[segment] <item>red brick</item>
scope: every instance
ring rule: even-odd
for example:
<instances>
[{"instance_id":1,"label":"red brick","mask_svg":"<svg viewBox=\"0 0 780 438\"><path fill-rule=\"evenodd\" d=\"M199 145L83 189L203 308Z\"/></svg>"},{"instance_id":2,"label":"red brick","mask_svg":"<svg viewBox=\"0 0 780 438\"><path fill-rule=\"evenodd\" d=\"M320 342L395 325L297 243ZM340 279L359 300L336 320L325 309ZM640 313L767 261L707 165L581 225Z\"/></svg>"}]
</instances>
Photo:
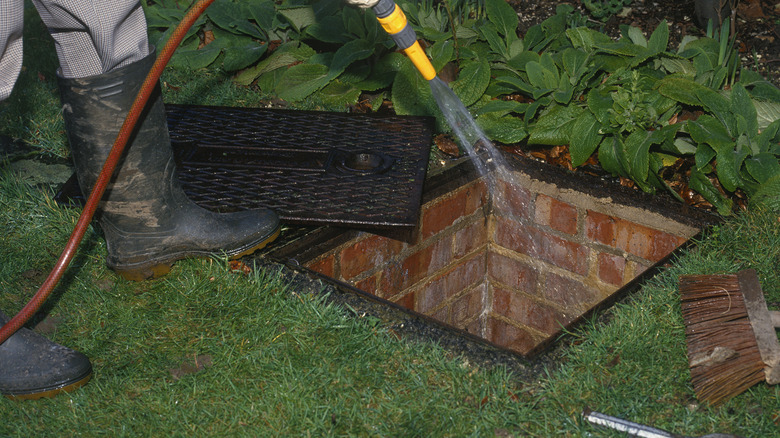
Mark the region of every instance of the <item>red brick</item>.
<instances>
[{"instance_id":1,"label":"red brick","mask_svg":"<svg viewBox=\"0 0 780 438\"><path fill-rule=\"evenodd\" d=\"M335 277L335 258L332 254L320 260L313 263L308 264L307 267L312 270L332 278Z\"/></svg>"},{"instance_id":2,"label":"red brick","mask_svg":"<svg viewBox=\"0 0 780 438\"><path fill-rule=\"evenodd\" d=\"M588 260L589 248L574 242L569 241L541 230L499 217L496 221L496 244L505 248L540 259L569 271L582 275L586 275L588 268Z\"/></svg>"},{"instance_id":3,"label":"red brick","mask_svg":"<svg viewBox=\"0 0 780 438\"><path fill-rule=\"evenodd\" d=\"M450 309L446 306L445 306L429 314L429 316L435 320L445 323L449 323L447 317L449 310Z\"/></svg>"},{"instance_id":4,"label":"red brick","mask_svg":"<svg viewBox=\"0 0 780 438\"><path fill-rule=\"evenodd\" d=\"M596 301L597 297L597 291L591 289L586 285L580 281L548 272L546 279L545 284L541 291L541 296L550 301L558 304L565 309L571 309L572 314L579 314L580 309L590 307L583 305Z\"/></svg>"},{"instance_id":5,"label":"red brick","mask_svg":"<svg viewBox=\"0 0 780 438\"><path fill-rule=\"evenodd\" d=\"M541 225L548 226L555 230L568 234L573 235L577 233L577 209L572 205L565 203L553 198L541 194L536 198L535 211L536 222Z\"/></svg>"},{"instance_id":6,"label":"red brick","mask_svg":"<svg viewBox=\"0 0 780 438\"><path fill-rule=\"evenodd\" d=\"M619 286L623 284L623 279L625 270L626 262L625 258L610 254L602 253L598 255L598 275L601 280L606 283Z\"/></svg>"},{"instance_id":7,"label":"red brick","mask_svg":"<svg viewBox=\"0 0 780 438\"><path fill-rule=\"evenodd\" d=\"M483 310L483 298L486 286L483 285L470 291L462 297L458 298L452 305L451 310L451 324L460 327L467 321L479 316Z\"/></svg>"},{"instance_id":8,"label":"red brick","mask_svg":"<svg viewBox=\"0 0 780 438\"><path fill-rule=\"evenodd\" d=\"M384 237L371 235L367 238L360 241L349 247L343 249L340 255L341 278L349 280L362 273L383 265L401 250L403 244L398 241Z\"/></svg>"},{"instance_id":9,"label":"red brick","mask_svg":"<svg viewBox=\"0 0 780 438\"><path fill-rule=\"evenodd\" d=\"M493 292L493 311L515 322L528 326L550 335L557 333L561 328L573 319L566 316L554 308L544 305L520 294L517 294L502 288L495 288Z\"/></svg>"},{"instance_id":10,"label":"red brick","mask_svg":"<svg viewBox=\"0 0 780 438\"><path fill-rule=\"evenodd\" d=\"M454 257L459 258L485 245L487 241L487 233L486 226L483 220L479 219L478 221L460 230L455 234L454 247Z\"/></svg>"},{"instance_id":11,"label":"red brick","mask_svg":"<svg viewBox=\"0 0 780 438\"><path fill-rule=\"evenodd\" d=\"M648 260L656 262L665 257L686 241L687 239L682 237L669 234L658 230L652 238L652 242Z\"/></svg>"},{"instance_id":12,"label":"red brick","mask_svg":"<svg viewBox=\"0 0 780 438\"><path fill-rule=\"evenodd\" d=\"M586 234L587 238L593 241L615 247L616 219L613 217L592 211L588 211L586 217Z\"/></svg>"},{"instance_id":13,"label":"red brick","mask_svg":"<svg viewBox=\"0 0 780 438\"><path fill-rule=\"evenodd\" d=\"M363 280L356 282L354 285L356 288L374 295L380 296L377 287L377 281L376 276L371 276ZM382 298L387 298L386 296L382 296Z\"/></svg>"},{"instance_id":14,"label":"red brick","mask_svg":"<svg viewBox=\"0 0 780 438\"><path fill-rule=\"evenodd\" d=\"M464 327L459 327L467 332L484 338L485 335L484 330L482 317L471 322Z\"/></svg>"},{"instance_id":15,"label":"red brick","mask_svg":"<svg viewBox=\"0 0 780 438\"><path fill-rule=\"evenodd\" d=\"M411 254L399 263L393 263L385 269L382 275L382 284L381 288L388 294L394 294L402 291L414 284L446 266L452 261L451 248L451 244L449 239L444 239L436 242Z\"/></svg>"},{"instance_id":16,"label":"red brick","mask_svg":"<svg viewBox=\"0 0 780 438\"><path fill-rule=\"evenodd\" d=\"M506 214L519 218L530 218L530 207L532 203L532 195L528 190L516 184L508 183L500 179L497 186L499 187L498 195L494 194L494 202L496 209Z\"/></svg>"},{"instance_id":17,"label":"red brick","mask_svg":"<svg viewBox=\"0 0 780 438\"><path fill-rule=\"evenodd\" d=\"M598 242L627 252L650 261L657 261L664 257L685 241L684 238L676 236L625 220L589 211L586 222L586 235L591 239Z\"/></svg>"},{"instance_id":18,"label":"red brick","mask_svg":"<svg viewBox=\"0 0 780 438\"><path fill-rule=\"evenodd\" d=\"M398 305L411 310L415 310L415 294L413 291L406 294L399 298L395 301Z\"/></svg>"},{"instance_id":19,"label":"red brick","mask_svg":"<svg viewBox=\"0 0 780 438\"><path fill-rule=\"evenodd\" d=\"M478 256L462 261L439 276L421 289L418 296L418 311L424 313L435 307L440 303L457 294L460 292L478 284L484 280L486 270L484 257Z\"/></svg>"},{"instance_id":20,"label":"red brick","mask_svg":"<svg viewBox=\"0 0 780 438\"><path fill-rule=\"evenodd\" d=\"M484 202L484 185L472 185L461 188L453 193L448 197L425 207L422 215L421 234L424 240L444 230L455 223L459 218L470 215L476 211Z\"/></svg>"},{"instance_id":21,"label":"red brick","mask_svg":"<svg viewBox=\"0 0 780 438\"><path fill-rule=\"evenodd\" d=\"M532 334L527 331L498 319L494 318L490 318L488 332L489 330L488 340L498 345L517 352L521 354L525 354L532 350L540 341L535 338Z\"/></svg>"},{"instance_id":22,"label":"red brick","mask_svg":"<svg viewBox=\"0 0 780 438\"><path fill-rule=\"evenodd\" d=\"M488 274L490 279L512 289L532 294L536 291L536 287L538 283L538 274L535 268L523 262L511 258L495 252L490 252L488 256Z\"/></svg>"}]
</instances>

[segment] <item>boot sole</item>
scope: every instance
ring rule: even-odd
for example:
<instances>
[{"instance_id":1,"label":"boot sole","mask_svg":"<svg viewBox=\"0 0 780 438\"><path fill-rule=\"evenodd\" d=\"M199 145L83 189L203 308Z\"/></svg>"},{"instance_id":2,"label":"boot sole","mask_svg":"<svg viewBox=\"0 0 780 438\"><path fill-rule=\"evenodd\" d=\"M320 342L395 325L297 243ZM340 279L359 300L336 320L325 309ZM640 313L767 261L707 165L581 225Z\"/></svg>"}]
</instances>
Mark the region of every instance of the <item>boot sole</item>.
<instances>
[{"instance_id":1,"label":"boot sole","mask_svg":"<svg viewBox=\"0 0 780 438\"><path fill-rule=\"evenodd\" d=\"M123 278L130 281L143 281L158 278L169 273L174 263L179 260L190 257L206 257L215 253L202 252L200 253L183 253L171 256L168 260L162 261L157 261L147 264L128 267L116 266L110 266L110 268ZM265 247L276 239L280 235L281 229L279 226L271 235L246 249L234 254L227 256L230 261L250 254Z\"/></svg>"},{"instance_id":2,"label":"boot sole","mask_svg":"<svg viewBox=\"0 0 780 438\"><path fill-rule=\"evenodd\" d=\"M51 398L62 392L70 392L86 384L92 378L92 373L90 370L89 374L75 382L58 388L40 391L32 393L22 394L4 394L5 397L12 400L36 400L42 398Z\"/></svg>"}]
</instances>

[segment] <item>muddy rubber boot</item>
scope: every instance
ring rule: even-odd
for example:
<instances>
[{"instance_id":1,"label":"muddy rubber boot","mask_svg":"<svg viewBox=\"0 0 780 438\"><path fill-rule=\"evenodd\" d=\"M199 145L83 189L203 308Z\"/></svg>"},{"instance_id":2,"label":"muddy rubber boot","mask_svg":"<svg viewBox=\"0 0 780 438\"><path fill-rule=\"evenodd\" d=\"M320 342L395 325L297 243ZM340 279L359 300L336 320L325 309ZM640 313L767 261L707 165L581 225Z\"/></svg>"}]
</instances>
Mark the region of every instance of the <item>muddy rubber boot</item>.
<instances>
[{"instance_id":1,"label":"muddy rubber boot","mask_svg":"<svg viewBox=\"0 0 780 438\"><path fill-rule=\"evenodd\" d=\"M280 227L277 215L269 210L256 210L231 213L214 213L199 207L187 198L178 181L159 85L150 99L98 208L96 217L107 241L107 266L129 280L142 280L157 277L168 272L175 261L183 258L223 254L231 258L243 256L263 247L278 236ZM59 78L63 114L79 183L85 193L91 190L141 85L154 62L154 52L145 59L102 75L76 79Z\"/></svg>"},{"instance_id":2,"label":"muddy rubber boot","mask_svg":"<svg viewBox=\"0 0 780 438\"><path fill-rule=\"evenodd\" d=\"M0 394L12 399L37 399L43 397L51 397L61 392L74 390L88 382L92 375L92 366L87 357L80 353L66 347L59 345L28 329L22 328L0 345ZM0 312L0 327L9 320L4 313Z\"/></svg>"}]
</instances>

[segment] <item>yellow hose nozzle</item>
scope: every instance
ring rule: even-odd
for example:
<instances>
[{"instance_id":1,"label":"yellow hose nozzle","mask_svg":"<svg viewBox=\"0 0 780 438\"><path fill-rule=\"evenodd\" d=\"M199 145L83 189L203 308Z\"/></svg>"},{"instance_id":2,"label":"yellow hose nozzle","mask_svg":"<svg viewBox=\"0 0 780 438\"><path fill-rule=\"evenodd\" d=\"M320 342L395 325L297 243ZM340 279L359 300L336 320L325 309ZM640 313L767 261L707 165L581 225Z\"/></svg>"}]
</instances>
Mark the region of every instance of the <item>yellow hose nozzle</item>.
<instances>
[{"instance_id":1,"label":"yellow hose nozzle","mask_svg":"<svg viewBox=\"0 0 780 438\"><path fill-rule=\"evenodd\" d=\"M408 23L405 15L401 9L391 0L380 0L373 8L378 20L382 26L409 58L424 78L429 81L436 77L436 71L422 48L416 38L416 34Z\"/></svg>"}]
</instances>

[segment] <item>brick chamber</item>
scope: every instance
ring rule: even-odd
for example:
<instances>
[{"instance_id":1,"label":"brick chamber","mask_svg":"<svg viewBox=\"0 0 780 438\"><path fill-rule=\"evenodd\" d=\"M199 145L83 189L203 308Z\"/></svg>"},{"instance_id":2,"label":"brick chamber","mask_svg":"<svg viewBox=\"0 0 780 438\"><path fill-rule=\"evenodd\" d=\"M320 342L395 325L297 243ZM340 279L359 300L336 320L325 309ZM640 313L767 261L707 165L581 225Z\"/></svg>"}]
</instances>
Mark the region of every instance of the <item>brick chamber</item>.
<instances>
[{"instance_id":1,"label":"brick chamber","mask_svg":"<svg viewBox=\"0 0 780 438\"><path fill-rule=\"evenodd\" d=\"M542 164L511 158L509 175L492 182L475 176L468 162L427 179L418 227L405 233L357 231L353 230L319 243L313 251L310 244L301 263L316 271L466 331L521 354L534 353L596 305L609 299L632 279L668 255L715 219L702 212L685 212L683 206L669 206L657 198L613 186L591 177L569 173Z\"/></svg>"}]
</instances>

